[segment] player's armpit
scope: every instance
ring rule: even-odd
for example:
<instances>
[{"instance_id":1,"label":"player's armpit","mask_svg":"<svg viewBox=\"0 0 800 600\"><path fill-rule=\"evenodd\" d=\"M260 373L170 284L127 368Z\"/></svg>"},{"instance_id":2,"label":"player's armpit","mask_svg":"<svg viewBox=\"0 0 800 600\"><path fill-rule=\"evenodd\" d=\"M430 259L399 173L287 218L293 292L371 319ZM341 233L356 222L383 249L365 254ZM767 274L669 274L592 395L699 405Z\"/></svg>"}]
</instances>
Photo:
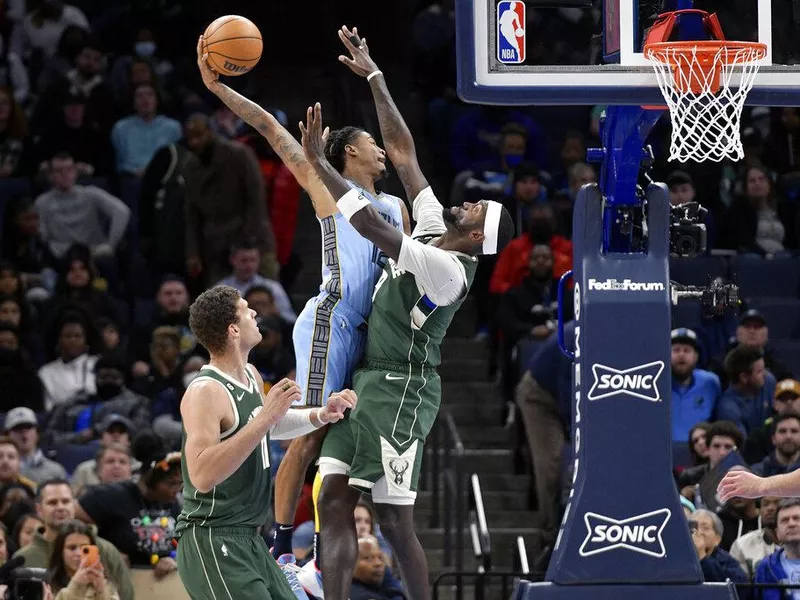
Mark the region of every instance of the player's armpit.
<instances>
[{"instance_id":1,"label":"player's armpit","mask_svg":"<svg viewBox=\"0 0 800 600\"><path fill-rule=\"evenodd\" d=\"M464 295L468 288L465 269L455 256L446 251L410 238L404 237L399 257L396 261L398 268L414 274L417 283L425 293L429 300L439 306L447 306L456 302Z\"/></svg>"},{"instance_id":2,"label":"player's armpit","mask_svg":"<svg viewBox=\"0 0 800 600\"><path fill-rule=\"evenodd\" d=\"M308 182L305 188L311 200L316 215L319 219L323 219L339 212L335 200L331 194L315 172L311 172L308 177Z\"/></svg>"},{"instance_id":3,"label":"player's armpit","mask_svg":"<svg viewBox=\"0 0 800 600\"><path fill-rule=\"evenodd\" d=\"M412 227L410 215L407 207L405 203L401 201L400 204L401 213L402 217L403 229L404 234L410 236L412 231Z\"/></svg>"},{"instance_id":4,"label":"player's armpit","mask_svg":"<svg viewBox=\"0 0 800 600\"><path fill-rule=\"evenodd\" d=\"M404 234L388 223L383 218L373 206L367 205L351 215L349 222L358 232L361 236L369 240L388 256L397 262L400 255L400 251L403 244Z\"/></svg>"}]
</instances>

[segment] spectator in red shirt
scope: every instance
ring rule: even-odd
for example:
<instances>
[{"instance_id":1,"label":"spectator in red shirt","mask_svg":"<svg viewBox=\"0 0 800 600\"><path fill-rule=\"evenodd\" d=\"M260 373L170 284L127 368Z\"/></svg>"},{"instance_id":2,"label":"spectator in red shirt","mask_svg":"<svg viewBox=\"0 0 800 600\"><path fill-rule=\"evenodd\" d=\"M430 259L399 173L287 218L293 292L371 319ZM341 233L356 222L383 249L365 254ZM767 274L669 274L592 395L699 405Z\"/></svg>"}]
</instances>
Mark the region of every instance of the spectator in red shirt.
<instances>
[{"instance_id":1,"label":"spectator in red shirt","mask_svg":"<svg viewBox=\"0 0 800 600\"><path fill-rule=\"evenodd\" d=\"M498 257L496 266L492 275L489 288L492 294L503 294L513 287L519 286L529 274L529 260L531 252L535 244L544 244L549 246L553 253L553 278L560 278L564 273L572 268L572 242L565 238L555 234L555 217L552 207L548 204L542 204L531 207L528 232L512 240Z\"/></svg>"}]
</instances>

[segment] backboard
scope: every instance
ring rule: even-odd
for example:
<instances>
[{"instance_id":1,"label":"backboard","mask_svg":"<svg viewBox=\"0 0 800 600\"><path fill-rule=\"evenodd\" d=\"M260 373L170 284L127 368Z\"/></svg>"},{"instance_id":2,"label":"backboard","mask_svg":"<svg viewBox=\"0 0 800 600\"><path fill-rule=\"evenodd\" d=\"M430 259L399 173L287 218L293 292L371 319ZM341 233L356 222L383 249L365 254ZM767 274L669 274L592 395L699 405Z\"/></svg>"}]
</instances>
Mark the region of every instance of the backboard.
<instances>
[{"instance_id":1,"label":"backboard","mask_svg":"<svg viewBox=\"0 0 800 600\"><path fill-rule=\"evenodd\" d=\"M541 104L616 104L625 105L664 104L653 70L641 51L644 32L662 10L664 0L526 0L459 0L456 4L458 68L458 93L464 101L488 104L520 105ZM751 105L780 106L800 105L800 2L789 0L695 0L693 7L718 14L726 39L765 43L768 50L747 101ZM692 4L687 0L676 0L685 6Z\"/></svg>"}]
</instances>

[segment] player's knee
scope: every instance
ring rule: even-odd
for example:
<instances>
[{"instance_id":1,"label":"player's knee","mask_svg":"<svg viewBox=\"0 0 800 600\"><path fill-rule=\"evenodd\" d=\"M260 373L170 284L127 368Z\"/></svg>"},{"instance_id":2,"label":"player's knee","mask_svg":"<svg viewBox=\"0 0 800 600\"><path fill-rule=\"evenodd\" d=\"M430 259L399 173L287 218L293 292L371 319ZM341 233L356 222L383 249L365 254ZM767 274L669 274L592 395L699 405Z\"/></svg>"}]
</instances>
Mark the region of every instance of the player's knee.
<instances>
[{"instance_id":1,"label":"player's knee","mask_svg":"<svg viewBox=\"0 0 800 600\"><path fill-rule=\"evenodd\" d=\"M322 480L322 484L317 501L317 507L321 524L332 520L346 519L349 514L351 521L357 499L353 501L348 491L347 477L339 475L329 475Z\"/></svg>"},{"instance_id":2,"label":"player's knee","mask_svg":"<svg viewBox=\"0 0 800 600\"><path fill-rule=\"evenodd\" d=\"M381 531L388 540L396 539L403 534L404 530L408 529L409 525L404 518L398 507L392 505L384 504L379 509L379 522ZM413 531L413 525L410 530Z\"/></svg>"}]
</instances>

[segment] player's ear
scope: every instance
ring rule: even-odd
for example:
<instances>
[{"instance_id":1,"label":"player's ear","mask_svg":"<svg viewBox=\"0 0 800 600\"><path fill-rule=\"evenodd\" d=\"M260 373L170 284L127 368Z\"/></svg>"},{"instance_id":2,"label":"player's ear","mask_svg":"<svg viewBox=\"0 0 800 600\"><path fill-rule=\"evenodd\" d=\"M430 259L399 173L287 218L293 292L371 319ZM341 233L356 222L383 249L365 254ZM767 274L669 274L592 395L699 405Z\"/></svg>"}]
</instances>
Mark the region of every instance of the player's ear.
<instances>
[{"instance_id":1,"label":"player's ear","mask_svg":"<svg viewBox=\"0 0 800 600\"><path fill-rule=\"evenodd\" d=\"M353 156L357 156L358 154L358 149L354 146L350 144L346 144L348 145L345 145L345 151L348 155Z\"/></svg>"},{"instance_id":2,"label":"player's ear","mask_svg":"<svg viewBox=\"0 0 800 600\"><path fill-rule=\"evenodd\" d=\"M470 240L475 244L482 244L485 238L485 236L481 230L477 229L473 229L469 234Z\"/></svg>"}]
</instances>

